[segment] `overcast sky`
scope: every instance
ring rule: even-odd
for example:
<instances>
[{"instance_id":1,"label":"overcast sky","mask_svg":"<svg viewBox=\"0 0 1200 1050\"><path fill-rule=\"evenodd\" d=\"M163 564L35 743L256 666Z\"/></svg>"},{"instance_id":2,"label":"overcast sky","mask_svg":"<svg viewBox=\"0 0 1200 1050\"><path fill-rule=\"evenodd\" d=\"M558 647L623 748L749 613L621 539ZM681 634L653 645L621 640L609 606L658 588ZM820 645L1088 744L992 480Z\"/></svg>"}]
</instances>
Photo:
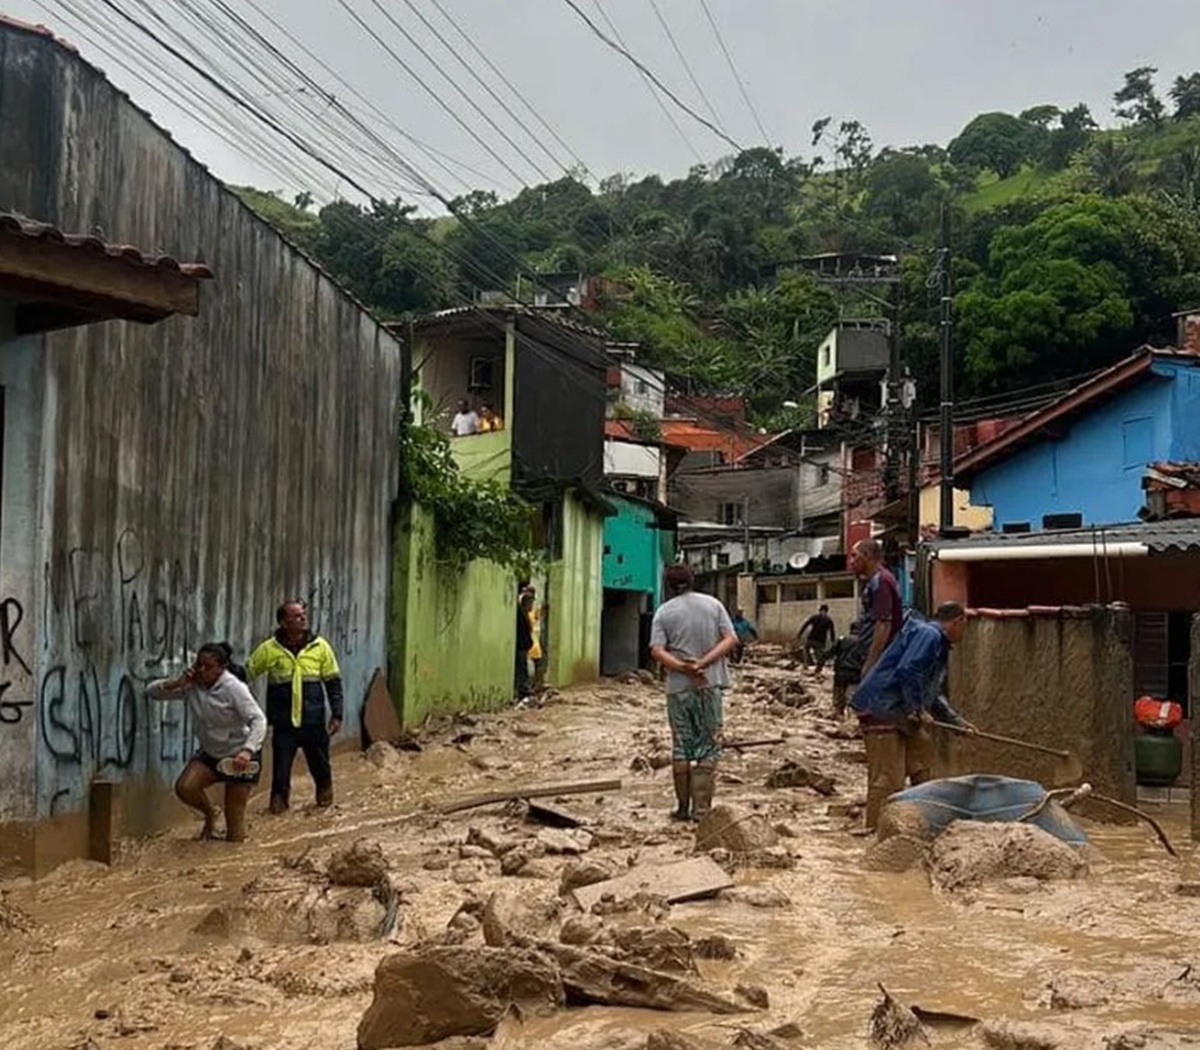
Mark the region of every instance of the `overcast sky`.
<instances>
[{"instance_id":1,"label":"overcast sky","mask_svg":"<svg viewBox=\"0 0 1200 1050\"><path fill-rule=\"evenodd\" d=\"M1087 102L1100 123L1111 122L1111 96L1126 69L1157 65L1163 93L1176 74L1200 69L1200 0L707 0L709 8L772 143L790 154L809 153L809 128L823 115L864 122L878 146L947 141L976 113L989 110L1019 111L1033 104ZM684 134L672 127L636 70L593 35L564 0L439 0L592 172L683 175L699 156L709 161L730 152L728 144L668 103ZM410 134L489 176L489 185L510 191L519 181L455 123L334 0L255 0ZM0 0L0 8L11 16L45 23L79 47L223 179L294 190L304 177L250 160L96 50L99 40L57 16L59 0ZM698 0L655 0L728 136L742 145L762 144L760 133ZM613 20L632 52L700 113L710 115L655 16L653 0L576 0L606 33L600 10ZM541 177L468 107L368 0L347 0L463 119L475 126L527 184ZM379 0L544 167L553 166L444 53L403 0ZM451 37L454 33L428 0L410 0ZM527 114L531 127L553 153L565 151ZM103 10L100 0L69 0L71 8ZM259 26L249 0L230 2ZM151 0L165 14L176 0ZM455 194L463 188L434 173ZM480 73L495 81L480 61L473 62ZM472 185L486 180L462 173Z\"/></svg>"}]
</instances>

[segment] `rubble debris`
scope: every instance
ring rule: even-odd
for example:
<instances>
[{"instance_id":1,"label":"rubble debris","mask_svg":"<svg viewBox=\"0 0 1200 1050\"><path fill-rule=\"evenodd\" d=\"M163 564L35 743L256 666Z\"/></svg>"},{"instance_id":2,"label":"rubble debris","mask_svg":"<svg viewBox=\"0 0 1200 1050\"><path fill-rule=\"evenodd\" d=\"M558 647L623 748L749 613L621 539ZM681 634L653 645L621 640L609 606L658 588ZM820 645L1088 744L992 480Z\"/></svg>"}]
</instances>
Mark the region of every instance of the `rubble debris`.
<instances>
[{"instance_id":1,"label":"rubble debris","mask_svg":"<svg viewBox=\"0 0 1200 1050\"><path fill-rule=\"evenodd\" d=\"M589 1003L673 1011L693 1010L721 1014L735 1014L743 1012L743 1008L734 1002L703 990L680 978L570 946L553 944L546 947L559 964L568 1002L583 1004Z\"/></svg>"},{"instance_id":2,"label":"rubble debris","mask_svg":"<svg viewBox=\"0 0 1200 1050\"><path fill-rule=\"evenodd\" d=\"M809 788L824 796L833 795L836 790L834 778L818 772L795 760L789 760L772 772L764 783L767 788Z\"/></svg>"},{"instance_id":3,"label":"rubble debris","mask_svg":"<svg viewBox=\"0 0 1200 1050\"><path fill-rule=\"evenodd\" d=\"M728 874L708 857L698 857L668 864L639 866L616 878L577 888L572 891L581 908L587 911L608 896L618 902L640 894L657 896L671 903L713 896L733 884Z\"/></svg>"},{"instance_id":4,"label":"rubble debris","mask_svg":"<svg viewBox=\"0 0 1200 1050\"><path fill-rule=\"evenodd\" d=\"M377 741L369 746L364 754L367 761L379 770L393 772L403 768L403 761L395 746L389 742L383 741Z\"/></svg>"},{"instance_id":5,"label":"rubble debris","mask_svg":"<svg viewBox=\"0 0 1200 1050\"><path fill-rule=\"evenodd\" d=\"M880 813L877 824L876 839L881 842L894 836L904 836L925 841L932 841L936 834L926 819L924 809L918 803L898 801L885 804Z\"/></svg>"},{"instance_id":6,"label":"rubble debris","mask_svg":"<svg viewBox=\"0 0 1200 1050\"><path fill-rule=\"evenodd\" d=\"M541 953L524 949L434 947L392 955L381 960L375 974L373 1000L358 1025L358 1050L379 1050L432 1043L455 1036L487 1035L494 1031L512 1004L534 1013L560 1007L564 1000L562 981L556 963Z\"/></svg>"},{"instance_id":7,"label":"rubble debris","mask_svg":"<svg viewBox=\"0 0 1200 1050\"><path fill-rule=\"evenodd\" d=\"M696 972L693 947L690 939L684 931L669 926L655 925L651 926L623 927L612 930L606 940L607 946L597 949L612 957L633 962L660 972L685 974Z\"/></svg>"},{"instance_id":8,"label":"rubble debris","mask_svg":"<svg viewBox=\"0 0 1200 1050\"><path fill-rule=\"evenodd\" d=\"M380 844L364 838L359 838L348 848L333 852L326 866L328 876L333 885L349 887L373 887L387 876L390 866Z\"/></svg>"},{"instance_id":9,"label":"rubble debris","mask_svg":"<svg viewBox=\"0 0 1200 1050\"><path fill-rule=\"evenodd\" d=\"M505 837L484 829L476 827L470 827L466 839L466 844L479 847L485 850L493 856L499 858L521 845L521 840Z\"/></svg>"},{"instance_id":10,"label":"rubble debris","mask_svg":"<svg viewBox=\"0 0 1200 1050\"><path fill-rule=\"evenodd\" d=\"M597 917L588 914L570 916L564 921L559 933L559 942L570 945L581 946L592 944L598 941L604 935L604 925Z\"/></svg>"},{"instance_id":11,"label":"rubble debris","mask_svg":"<svg viewBox=\"0 0 1200 1050\"><path fill-rule=\"evenodd\" d=\"M912 1011L908 1007L894 999L883 986L879 985L881 997L873 1009L869 1023L869 1037L874 1044L887 1050L891 1048L911 1045L919 1041L930 1046L928 1033Z\"/></svg>"},{"instance_id":12,"label":"rubble debris","mask_svg":"<svg viewBox=\"0 0 1200 1050\"><path fill-rule=\"evenodd\" d=\"M955 821L935 840L930 849L931 876L935 884L948 891L977 885L983 882L1017 876L1031 876L1041 879L1074 879L1087 874L1088 865L1075 849L1040 828L1030 824L968 821Z\"/></svg>"},{"instance_id":13,"label":"rubble debris","mask_svg":"<svg viewBox=\"0 0 1200 1050\"><path fill-rule=\"evenodd\" d=\"M1040 1005L1056 1011L1066 1011L1092 1008L1108 1004L1113 992L1111 984L1099 978L1078 974L1061 973L1054 976L1044 985L1039 1001Z\"/></svg>"},{"instance_id":14,"label":"rubble debris","mask_svg":"<svg viewBox=\"0 0 1200 1050\"><path fill-rule=\"evenodd\" d=\"M714 807L699 823L696 830L696 843L699 850L723 848L734 854L754 853L778 845L778 837L767 818L742 807L729 804L721 804Z\"/></svg>"},{"instance_id":15,"label":"rubble debris","mask_svg":"<svg viewBox=\"0 0 1200 1050\"><path fill-rule=\"evenodd\" d=\"M769 1030L767 1034L775 1038L788 1041L797 1040L803 1038L804 1033L800 1026L794 1022L786 1022Z\"/></svg>"},{"instance_id":16,"label":"rubble debris","mask_svg":"<svg viewBox=\"0 0 1200 1050\"><path fill-rule=\"evenodd\" d=\"M662 1028L650 1033L645 1044L645 1050L700 1050L699 1044L677 1032L666 1028Z\"/></svg>"},{"instance_id":17,"label":"rubble debris","mask_svg":"<svg viewBox=\"0 0 1200 1050\"><path fill-rule=\"evenodd\" d=\"M481 920L485 943L491 947L518 947L529 946L546 937L561 915L563 903L559 897L548 894L540 895L523 890L519 892L501 891L491 895L482 909Z\"/></svg>"}]
</instances>

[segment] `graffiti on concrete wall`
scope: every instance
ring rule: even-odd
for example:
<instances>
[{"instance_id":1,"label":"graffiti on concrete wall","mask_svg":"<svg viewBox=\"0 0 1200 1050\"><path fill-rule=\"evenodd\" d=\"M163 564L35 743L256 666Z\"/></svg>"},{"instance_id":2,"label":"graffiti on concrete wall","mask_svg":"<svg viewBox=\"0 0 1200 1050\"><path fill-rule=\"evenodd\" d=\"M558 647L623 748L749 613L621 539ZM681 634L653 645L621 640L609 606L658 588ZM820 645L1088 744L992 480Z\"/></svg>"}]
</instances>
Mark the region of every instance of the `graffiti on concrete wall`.
<instances>
[{"instance_id":1,"label":"graffiti on concrete wall","mask_svg":"<svg viewBox=\"0 0 1200 1050\"><path fill-rule=\"evenodd\" d=\"M32 674L30 666L22 652L23 639L20 632L25 616L22 604L16 597L9 596L0 600L0 725L15 725L22 722L33 702L27 691Z\"/></svg>"}]
</instances>

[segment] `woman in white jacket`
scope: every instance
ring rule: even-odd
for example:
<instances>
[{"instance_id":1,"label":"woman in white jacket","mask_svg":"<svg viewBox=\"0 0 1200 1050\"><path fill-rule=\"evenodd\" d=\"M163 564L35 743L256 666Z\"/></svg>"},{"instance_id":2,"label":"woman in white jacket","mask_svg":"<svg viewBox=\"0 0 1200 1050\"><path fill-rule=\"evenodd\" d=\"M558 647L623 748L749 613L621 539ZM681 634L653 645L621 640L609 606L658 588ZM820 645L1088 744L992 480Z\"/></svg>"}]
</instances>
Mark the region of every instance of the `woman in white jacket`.
<instances>
[{"instance_id":1,"label":"woman in white jacket","mask_svg":"<svg viewBox=\"0 0 1200 1050\"><path fill-rule=\"evenodd\" d=\"M252 787L258 782L261 768L261 750L266 731L266 719L248 686L231 671L232 648L226 643L209 643L199 648L194 664L177 678L154 681L147 688L147 695L154 700L166 701L180 699L186 701L199 747L176 781L175 791L180 800L204 816L200 839L214 838L217 810L205 794L217 782L225 785L226 840L233 842L244 842L246 808Z\"/></svg>"}]
</instances>

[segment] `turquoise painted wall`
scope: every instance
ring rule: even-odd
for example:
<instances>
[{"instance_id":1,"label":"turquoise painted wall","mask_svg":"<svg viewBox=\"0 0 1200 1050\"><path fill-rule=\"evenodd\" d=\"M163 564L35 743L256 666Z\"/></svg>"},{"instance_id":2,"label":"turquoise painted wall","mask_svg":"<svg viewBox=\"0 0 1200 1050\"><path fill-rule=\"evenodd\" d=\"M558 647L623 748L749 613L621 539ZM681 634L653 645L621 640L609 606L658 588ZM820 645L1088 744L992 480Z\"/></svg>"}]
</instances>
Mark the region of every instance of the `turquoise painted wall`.
<instances>
[{"instance_id":1,"label":"turquoise painted wall","mask_svg":"<svg viewBox=\"0 0 1200 1050\"><path fill-rule=\"evenodd\" d=\"M607 497L619 513L604 520L603 586L607 588L651 593L657 606L660 596L664 560L662 539L653 509L641 503L610 493Z\"/></svg>"},{"instance_id":2,"label":"turquoise painted wall","mask_svg":"<svg viewBox=\"0 0 1200 1050\"><path fill-rule=\"evenodd\" d=\"M605 520L600 512L587 507L572 492L564 496L562 559L549 565L550 625L549 682L560 687L593 680L599 676L601 624L603 601L602 563Z\"/></svg>"},{"instance_id":3,"label":"turquoise painted wall","mask_svg":"<svg viewBox=\"0 0 1200 1050\"><path fill-rule=\"evenodd\" d=\"M461 570L436 560L433 516L419 506L411 509L398 529L393 594L391 665L391 688L405 727L418 726L428 715L499 708L513 701L515 629L515 581L511 572L489 561L474 560Z\"/></svg>"}]
</instances>

